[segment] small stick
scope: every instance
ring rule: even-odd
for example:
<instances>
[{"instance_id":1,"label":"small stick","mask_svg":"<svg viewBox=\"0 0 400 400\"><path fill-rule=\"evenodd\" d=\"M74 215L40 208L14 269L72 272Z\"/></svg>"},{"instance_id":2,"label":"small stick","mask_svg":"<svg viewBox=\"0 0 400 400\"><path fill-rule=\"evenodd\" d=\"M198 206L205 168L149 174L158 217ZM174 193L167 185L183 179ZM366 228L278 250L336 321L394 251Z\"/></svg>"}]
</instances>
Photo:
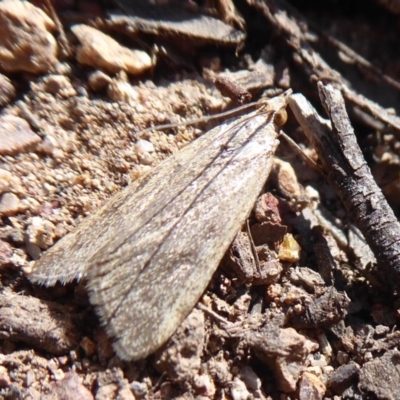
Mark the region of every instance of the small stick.
<instances>
[{"instance_id":1,"label":"small stick","mask_svg":"<svg viewBox=\"0 0 400 400\"><path fill-rule=\"evenodd\" d=\"M260 262L257 251L251 232L249 222L249 221L247 218L246 224L246 228L249 239L250 244L252 253L255 261L257 271L259 272L261 278L261 269Z\"/></svg>"},{"instance_id":2,"label":"small stick","mask_svg":"<svg viewBox=\"0 0 400 400\"><path fill-rule=\"evenodd\" d=\"M138 132L133 133L137 137L146 132L154 131L158 131L172 128L195 125L199 123L203 123L211 120L219 118L223 118L236 115L242 111L246 111L252 108L260 107L269 100L263 99L262 100L245 104L241 106L236 107L233 109L212 115L206 116L188 121L179 123L164 124L146 128Z\"/></svg>"},{"instance_id":3,"label":"small stick","mask_svg":"<svg viewBox=\"0 0 400 400\"><path fill-rule=\"evenodd\" d=\"M214 83L215 87L219 90L222 95L229 98L236 103L241 104L248 103L252 99L252 95L245 89L227 77L223 76L219 76L215 78Z\"/></svg>"},{"instance_id":4,"label":"small stick","mask_svg":"<svg viewBox=\"0 0 400 400\"><path fill-rule=\"evenodd\" d=\"M302 128L317 152L323 170L328 181L334 188L343 202L349 214L353 218L372 250L378 262L379 267L388 274L388 280L394 288L399 287L400 281L400 224L372 176L369 168L357 143L356 138L345 108L345 104L341 93L331 85L324 86L320 81L318 87L321 101L330 118L331 124L320 117L308 101L300 94L293 95L289 100L290 106Z\"/></svg>"}]
</instances>

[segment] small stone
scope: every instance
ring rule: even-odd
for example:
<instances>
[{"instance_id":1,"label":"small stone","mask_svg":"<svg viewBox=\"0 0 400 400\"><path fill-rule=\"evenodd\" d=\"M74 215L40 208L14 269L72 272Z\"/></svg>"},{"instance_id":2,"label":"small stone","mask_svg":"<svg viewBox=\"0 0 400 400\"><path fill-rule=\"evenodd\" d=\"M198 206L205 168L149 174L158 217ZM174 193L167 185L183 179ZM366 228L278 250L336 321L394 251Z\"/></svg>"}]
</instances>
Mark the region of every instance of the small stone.
<instances>
[{"instance_id":1,"label":"small stone","mask_svg":"<svg viewBox=\"0 0 400 400\"><path fill-rule=\"evenodd\" d=\"M343 365L339 367L335 370L330 375L327 383L330 390L334 392L335 394L340 395L357 380L360 371L360 367L356 364L352 363L352 364Z\"/></svg>"},{"instance_id":2,"label":"small stone","mask_svg":"<svg viewBox=\"0 0 400 400\"><path fill-rule=\"evenodd\" d=\"M279 208L279 200L274 196L270 193L265 193L258 198L254 209L255 218L261 223L266 221L281 224L282 220L281 219Z\"/></svg>"},{"instance_id":3,"label":"small stone","mask_svg":"<svg viewBox=\"0 0 400 400\"><path fill-rule=\"evenodd\" d=\"M18 197L13 193L8 192L3 194L0 198L0 214L2 214L5 216L11 216L16 214L24 210L24 209L23 205Z\"/></svg>"},{"instance_id":4,"label":"small stone","mask_svg":"<svg viewBox=\"0 0 400 400\"><path fill-rule=\"evenodd\" d=\"M0 116L0 155L11 155L16 154L22 151L25 151L37 144L41 141L40 137L32 131L27 121L19 117L9 115Z\"/></svg>"},{"instance_id":5,"label":"small stone","mask_svg":"<svg viewBox=\"0 0 400 400\"><path fill-rule=\"evenodd\" d=\"M197 309L194 309L181 324L172 337L162 349L158 350L155 354L155 360L154 365L158 371L162 371L168 376L171 381L180 382L193 378L199 371L201 364L201 355L203 350L205 333L205 328L204 313Z\"/></svg>"},{"instance_id":6,"label":"small stone","mask_svg":"<svg viewBox=\"0 0 400 400\"><path fill-rule=\"evenodd\" d=\"M40 257L42 253L40 247L32 243L26 243L26 249L30 257L34 260L38 260Z\"/></svg>"},{"instance_id":7,"label":"small stone","mask_svg":"<svg viewBox=\"0 0 400 400\"><path fill-rule=\"evenodd\" d=\"M132 85L128 82L122 79L113 79L112 83L110 83L107 90L107 94L109 98L113 101L119 102L123 102L129 104L134 104L138 99L138 93Z\"/></svg>"},{"instance_id":8,"label":"small stone","mask_svg":"<svg viewBox=\"0 0 400 400\"><path fill-rule=\"evenodd\" d=\"M44 86L46 91L54 95L59 95L64 98L72 97L77 95L77 92L74 87L73 87L69 78L63 75L59 75L51 74L53 75L46 76L43 80Z\"/></svg>"},{"instance_id":9,"label":"small stone","mask_svg":"<svg viewBox=\"0 0 400 400\"><path fill-rule=\"evenodd\" d=\"M91 356L93 355L96 349L96 345L90 338L86 337L84 337L80 343L81 348L84 350L86 355L90 357Z\"/></svg>"},{"instance_id":10,"label":"small stone","mask_svg":"<svg viewBox=\"0 0 400 400\"><path fill-rule=\"evenodd\" d=\"M120 387L118 392L117 397L120 400L135 400L135 398L131 390L130 389L129 385L122 385L124 386ZM96 398L97 400L97 395Z\"/></svg>"},{"instance_id":11,"label":"small stone","mask_svg":"<svg viewBox=\"0 0 400 400\"><path fill-rule=\"evenodd\" d=\"M51 397L43 397L44 400L56 399L73 400L93 400L93 396L89 390L82 384L80 379L78 375L74 372L70 372L63 374L63 378L55 381L50 384L51 393Z\"/></svg>"},{"instance_id":12,"label":"small stone","mask_svg":"<svg viewBox=\"0 0 400 400\"><path fill-rule=\"evenodd\" d=\"M37 74L46 72L57 63L57 44L55 38L50 32L55 31L56 27L54 23L41 9L26 1L19 1L7 0L0 3L0 69L6 72L28 72Z\"/></svg>"},{"instance_id":13,"label":"small stone","mask_svg":"<svg viewBox=\"0 0 400 400\"><path fill-rule=\"evenodd\" d=\"M135 146L135 150L137 154L141 154L154 152L155 151L154 146L151 142L148 141L143 139L139 139L136 143Z\"/></svg>"},{"instance_id":14,"label":"small stone","mask_svg":"<svg viewBox=\"0 0 400 400\"><path fill-rule=\"evenodd\" d=\"M5 388L10 386L11 384L11 380L8 374L7 370L4 366L0 366L0 388Z\"/></svg>"},{"instance_id":15,"label":"small stone","mask_svg":"<svg viewBox=\"0 0 400 400\"><path fill-rule=\"evenodd\" d=\"M324 397L326 391L326 387L317 376L313 374L308 372L304 372L300 380L299 385L299 400L322 400Z\"/></svg>"},{"instance_id":16,"label":"small stone","mask_svg":"<svg viewBox=\"0 0 400 400\"><path fill-rule=\"evenodd\" d=\"M339 350L337 353L336 359L339 364L342 365L347 364L349 362L350 358L348 354L346 352Z\"/></svg>"},{"instance_id":17,"label":"small stone","mask_svg":"<svg viewBox=\"0 0 400 400\"><path fill-rule=\"evenodd\" d=\"M118 387L116 384L112 383L107 385L102 386L98 389L96 393L95 400L102 400L115 399L118 392Z\"/></svg>"},{"instance_id":18,"label":"small stone","mask_svg":"<svg viewBox=\"0 0 400 400\"><path fill-rule=\"evenodd\" d=\"M42 249L46 249L50 247L54 243L55 233L55 227L53 223L40 217L33 217L29 226L27 230L27 242L36 245Z\"/></svg>"},{"instance_id":19,"label":"small stone","mask_svg":"<svg viewBox=\"0 0 400 400\"><path fill-rule=\"evenodd\" d=\"M381 325L377 325L375 328L375 335L378 336L383 336L389 333L390 329L389 326Z\"/></svg>"},{"instance_id":20,"label":"small stone","mask_svg":"<svg viewBox=\"0 0 400 400\"><path fill-rule=\"evenodd\" d=\"M141 382L133 381L130 383L130 387L135 397L140 398L145 397L148 392L148 389L146 384Z\"/></svg>"},{"instance_id":21,"label":"small stone","mask_svg":"<svg viewBox=\"0 0 400 400\"><path fill-rule=\"evenodd\" d=\"M313 366L324 367L328 364L327 363L325 356L323 354L319 354L316 358L315 354L312 360L311 361L311 365Z\"/></svg>"},{"instance_id":22,"label":"small stone","mask_svg":"<svg viewBox=\"0 0 400 400\"><path fill-rule=\"evenodd\" d=\"M52 156L54 156L55 152L58 148L59 146L58 142L54 137L50 135L46 135L41 143L38 145L37 150L38 152L42 152L47 155Z\"/></svg>"},{"instance_id":23,"label":"small stone","mask_svg":"<svg viewBox=\"0 0 400 400\"><path fill-rule=\"evenodd\" d=\"M34 371L32 370L28 370L25 379L25 386L28 387L32 385L36 380L36 376Z\"/></svg>"},{"instance_id":24,"label":"small stone","mask_svg":"<svg viewBox=\"0 0 400 400\"><path fill-rule=\"evenodd\" d=\"M231 396L233 400L247 400L251 398L251 395L246 386L244 382L239 379L239 378L235 377L232 383L230 390Z\"/></svg>"},{"instance_id":25,"label":"small stone","mask_svg":"<svg viewBox=\"0 0 400 400\"><path fill-rule=\"evenodd\" d=\"M11 259L13 252L11 246L6 242L0 239L0 269L1 269L5 266L10 264L11 263Z\"/></svg>"},{"instance_id":26,"label":"small stone","mask_svg":"<svg viewBox=\"0 0 400 400\"><path fill-rule=\"evenodd\" d=\"M259 377L257 375L252 368L251 368L247 366L243 368L242 369L240 374L242 379L245 383L248 389L252 390L253 391L259 390L261 387L261 381Z\"/></svg>"},{"instance_id":27,"label":"small stone","mask_svg":"<svg viewBox=\"0 0 400 400\"><path fill-rule=\"evenodd\" d=\"M193 379L193 386L196 390L198 392L202 395L207 396L207 398L214 398L216 392L216 388L214 383L212 379L209 375L203 374L201 375L196 375Z\"/></svg>"},{"instance_id":28,"label":"small stone","mask_svg":"<svg viewBox=\"0 0 400 400\"><path fill-rule=\"evenodd\" d=\"M284 237L283 241L279 249L279 253L278 255L280 260L282 261L289 262L293 263L299 261L300 257L301 248L297 242L294 238L292 234L288 233L284 236Z\"/></svg>"},{"instance_id":29,"label":"small stone","mask_svg":"<svg viewBox=\"0 0 400 400\"><path fill-rule=\"evenodd\" d=\"M88 78L90 88L94 91L96 92L101 91L106 89L108 85L112 82L112 78L105 74L104 72L98 70L93 72L89 75L89 80Z\"/></svg>"},{"instance_id":30,"label":"small stone","mask_svg":"<svg viewBox=\"0 0 400 400\"><path fill-rule=\"evenodd\" d=\"M2 169L0 169L0 194L7 192L11 190L14 192L19 192L23 189L21 187L22 183L19 177L18 177L14 175L10 172L6 170Z\"/></svg>"},{"instance_id":31,"label":"small stone","mask_svg":"<svg viewBox=\"0 0 400 400\"><path fill-rule=\"evenodd\" d=\"M83 24L71 26L72 31L78 39L81 45L78 49L77 54L77 59L81 64L90 66L97 69L101 69L109 73L114 74L122 70L134 75L140 74L152 67L153 63L151 57L143 51L139 50L132 50L120 45L120 44L109 36L94 28Z\"/></svg>"},{"instance_id":32,"label":"small stone","mask_svg":"<svg viewBox=\"0 0 400 400\"><path fill-rule=\"evenodd\" d=\"M292 165L288 162L276 158L274 161L274 165L275 179L279 184L279 188L288 196L294 198L302 194L302 190L300 185L298 182L296 173Z\"/></svg>"},{"instance_id":33,"label":"small stone","mask_svg":"<svg viewBox=\"0 0 400 400\"><path fill-rule=\"evenodd\" d=\"M0 74L0 107L2 107L8 104L15 98L16 94L16 92L15 88L11 82L9 78L2 74Z\"/></svg>"}]
</instances>

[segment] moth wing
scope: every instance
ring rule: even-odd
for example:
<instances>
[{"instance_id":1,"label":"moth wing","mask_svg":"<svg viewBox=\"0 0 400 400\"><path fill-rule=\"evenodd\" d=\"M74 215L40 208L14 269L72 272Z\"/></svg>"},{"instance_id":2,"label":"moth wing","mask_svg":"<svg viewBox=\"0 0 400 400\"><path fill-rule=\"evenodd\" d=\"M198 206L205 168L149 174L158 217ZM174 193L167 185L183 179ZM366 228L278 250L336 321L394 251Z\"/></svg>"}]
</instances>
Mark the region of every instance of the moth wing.
<instances>
[{"instance_id":1,"label":"moth wing","mask_svg":"<svg viewBox=\"0 0 400 400\"><path fill-rule=\"evenodd\" d=\"M247 217L268 176L277 142L275 124L266 121L265 116L256 114L236 122L231 122L211 131L194 142L195 152L187 147L179 153L179 163L162 163L155 179L150 178L146 185L142 185L133 197L127 200L123 207L131 210L120 222L119 230L115 220L112 227L120 232L112 243L108 243L91 258L87 274L90 299L110 335L115 338L114 347L120 357L127 360L143 358L157 349L170 337L201 296L229 245Z\"/></svg>"},{"instance_id":2,"label":"moth wing","mask_svg":"<svg viewBox=\"0 0 400 400\"><path fill-rule=\"evenodd\" d=\"M145 176L131 184L108 200L99 210L83 220L78 227L60 240L40 258L26 274L32 282L52 286L57 282L68 283L75 279L79 280L85 277L88 271L93 265L93 259L100 251L113 243L117 246L126 240L131 240L134 234L149 222L154 219L164 206L175 201L175 197L185 190L193 179L193 173L198 170L202 170L216 155L220 147L225 146L229 139L224 133L227 129L224 124L219 128L213 129L185 148L160 164ZM149 248L149 239L154 241L154 246L157 247L158 240L149 238L144 241ZM197 153L202 153L205 149L208 156L202 158L196 157ZM132 273L135 277L135 267L140 271L139 263L132 266ZM134 254L138 261L142 258L139 254ZM190 159L192 165L188 168ZM170 190L173 185L174 191Z\"/></svg>"}]
</instances>

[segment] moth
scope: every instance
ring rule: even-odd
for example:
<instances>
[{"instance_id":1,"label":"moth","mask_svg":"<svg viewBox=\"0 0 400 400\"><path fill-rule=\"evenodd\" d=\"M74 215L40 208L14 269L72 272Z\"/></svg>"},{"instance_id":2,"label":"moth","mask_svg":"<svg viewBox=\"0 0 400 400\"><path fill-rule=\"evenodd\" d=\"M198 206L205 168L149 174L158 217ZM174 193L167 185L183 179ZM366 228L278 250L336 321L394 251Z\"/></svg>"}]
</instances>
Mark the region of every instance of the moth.
<instances>
[{"instance_id":1,"label":"moth","mask_svg":"<svg viewBox=\"0 0 400 400\"><path fill-rule=\"evenodd\" d=\"M135 360L143 358L155 351L168 340L202 295L224 254L248 216L270 173L273 155L278 144L278 128L285 120L284 114L289 92L262 103L258 109L241 117L232 119L209 131L160 164L146 175L128 186L109 200L96 212L87 218L72 232L64 237L38 260L27 274L31 282L53 286L58 280L64 284L76 279L86 279L90 300L108 334L114 339L113 346L119 357L125 360Z\"/></svg>"}]
</instances>

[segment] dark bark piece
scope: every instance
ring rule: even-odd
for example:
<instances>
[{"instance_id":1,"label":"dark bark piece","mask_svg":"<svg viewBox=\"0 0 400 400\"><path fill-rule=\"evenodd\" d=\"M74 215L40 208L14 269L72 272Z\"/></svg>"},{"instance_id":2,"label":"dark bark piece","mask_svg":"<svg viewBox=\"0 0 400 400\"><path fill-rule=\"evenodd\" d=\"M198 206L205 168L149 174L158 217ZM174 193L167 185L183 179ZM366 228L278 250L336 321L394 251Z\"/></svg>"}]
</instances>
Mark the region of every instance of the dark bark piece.
<instances>
[{"instance_id":1,"label":"dark bark piece","mask_svg":"<svg viewBox=\"0 0 400 400\"><path fill-rule=\"evenodd\" d=\"M265 89L270 88L274 85L275 75L275 69L270 60L266 56L262 56L256 63L250 65L248 69L244 69L234 72L226 71L218 75L218 77L228 78L229 80L233 81L241 87L252 94L255 97Z\"/></svg>"},{"instance_id":2,"label":"dark bark piece","mask_svg":"<svg viewBox=\"0 0 400 400\"><path fill-rule=\"evenodd\" d=\"M331 286L333 283L333 271L335 267L335 261L332 255L327 241L324 235L324 233L321 227L314 227L312 230L315 242L313 245L313 249L319 273L327 285Z\"/></svg>"},{"instance_id":3,"label":"dark bark piece","mask_svg":"<svg viewBox=\"0 0 400 400\"><path fill-rule=\"evenodd\" d=\"M393 287L398 287L400 283L400 224L375 181L357 143L352 126L347 115L343 98L340 92L329 85L325 86L319 82L319 88L321 100L331 120L333 129L329 129L328 124L323 122L312 108L304 102L296 94L290 102L294 114L315 148L327 179L334 188L343 202L349 214L356 223L374 253L379 265L388 277Z\"/></svg>"},{"instance_id":4,"label":"dark bark piece","mask_svg":"<svg viewBox=\"0 0 400 400\"><path fill-rule=\"evenodd\" d=\"M254 285L269 285L277 281L283 269L278 259L277 260L267 246L260 247L256 249L259 260L259 265L257 265L252 248L250 239L247 233L243 232L239 232L236 237L225 257L225 261L228 267L228 273L233 276L240 282L252 283Z\"/></svg>"},{"instance_id":5,"label":"dark bark piece","mask_svg":"<svg viewBox=\"0 0 400 400\"><path fill-rule=\"evenodd\" d=\"M175 44L182 45L181 41L189 40L191 47L194 47L212 43L222 45L240 46L246 38L246 34L217 19L199 13L187 11L181 7L175 7L171 5L161 5L153 6L140 2L124 1L122 7L127 15L119 14L111 14L105 22L108 27L122 32L130 36L135 36L139 33L148 34L154 36L168 38L174 40L179 39Z\"/></svg>"},{"instance_id":6,"label":"dark bark piece","mask_svg":"<svg viewBox=\"0 0 400 400\"><path fill-rule=\"evenodd\" d=\"M277 223L268 222L264 222L260 224L254 224L251 228L251 232L255 245L258 246L262 245L266 243L271 244L282 241L284 236L287 232L287 226Z\"/></svg>"},{"instance_id":7,"label":"dark bark piece","mask_svg":"<svg viewBox=\"0 0 400 400\"><path fill-rule=\"evenodd\" d=\"M342 91L343 95L352 105L355 113L359 114L360 109L366 112L385 124L389 124L394 128L396 133L400 134L400 119L397 115L392 115L386 109L375 102L365 97L351 88L347 80L336 70L331 67L313 47L309 39L312 35L314 39L319 36L317 32L310 29L311 22L284 0L266 0L262 1L252 0L247 0L248 4L256 8L268 21L279 35L294 52L293 56L295 61L305 72L310 78L310 80L320 80L331 82ZM390 82L390 87L398 87L399 83L392 79ZM379 73L379 78L384 82L388 81L387 77ZM362 57L352 51L353 57L360 61ZM372 74L377 76L376 69L369 68ZM343 47L343 44L336 40L335 47L339 44ZM363 123L368 124L368 120L363 118ZM321 35L320 39L324 39L327 35ZM363 63L364 69L367 65Z\"/></svg>"},{"instance_id":8,"label":"dark bark piece","mask_svg":"<svg viewBox=\"0 0 400 400\"><path fill-rule=\"evenodd\" d=\"M337 292L335 288L331 287L321 296L311 303L305 305L304 312L294 315L291 319L291 325L298 329L318 328L329 327L343 320L347 313L347 310L351 300L345 295L347 294Z\"/></svg>"},{"instance_id":9,"label":"dark bark piece","mask_svg":"<svg viewBox=\"0 0 400 400\"><path fill-rule=\"evenodd\" d=\"M20 341L40 349L54 355L62 355L78 346L79 340L79 330L73 322L71 316L67 307L52 302L40 300L33 297L24 296L15 294L0 294L0 339L5 339L15 341Z\"/></svg>"},{"instance_id":10,"label":"dark bark piece","mask_svg":"<svg viewBox=\"0 0 400 400\"><path fill-rule=\"evenodd\" d=\"M225 260L229 268L229 272L233 274L239 281L247 282L251 282L254 278L256 262L253 253L251 249L251 245L249 237L247 233L239 231L236 236L225 257Z\"/></svg>"},{"instance_id":11,"label":"dark bark piece","mask_svg":"<svg viewBox=\"0 0 400 400\"><path fill-rule=\"evenodd\" d=\"M215 79L214 83L216 87L220 92L223 96L228 97L233 101L238 104L243 104L251 101L252 97L250 93L244 88L239 85L232 80L225 76L219 76Z\"/></svg>"}]
</instances>

